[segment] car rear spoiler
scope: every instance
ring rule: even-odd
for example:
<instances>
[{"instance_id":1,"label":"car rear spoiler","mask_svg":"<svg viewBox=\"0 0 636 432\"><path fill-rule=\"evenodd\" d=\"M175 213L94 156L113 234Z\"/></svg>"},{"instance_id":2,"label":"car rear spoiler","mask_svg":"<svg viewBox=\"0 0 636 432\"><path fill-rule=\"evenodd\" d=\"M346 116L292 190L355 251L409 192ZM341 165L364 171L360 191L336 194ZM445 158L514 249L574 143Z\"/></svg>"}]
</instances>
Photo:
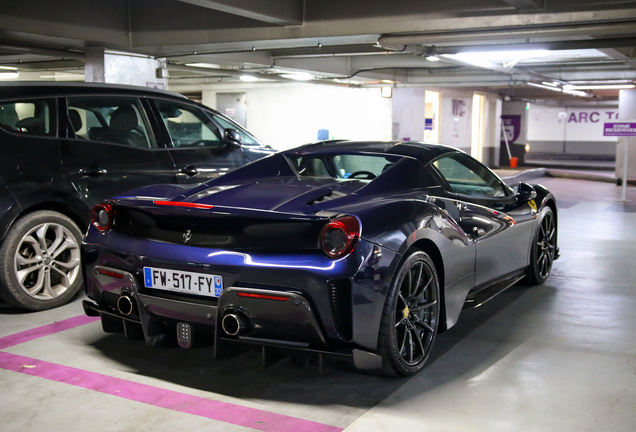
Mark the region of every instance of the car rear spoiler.
<instances>
[{"instance_id":1,"label":"car rear spoiler","mask_svg":"<svg viewBox=\"0 0 636 432\"><path fill-rule=\"evenodd\" d=\"M313 214L308 214L276 211L272 210L256 209L207 204L196 202L186 201L168 200L164 198L146 197L141 198L137 197L120 197L115 199L107 200L107 203L119 207L132 208L156 214L177 214L191 215L195 217L205 217L206 214L211 215L230 215L238 217L265 219L291 220L304 221L327 221L337 216L340 213L323 211Z\"/></svg>"}]
</instances>

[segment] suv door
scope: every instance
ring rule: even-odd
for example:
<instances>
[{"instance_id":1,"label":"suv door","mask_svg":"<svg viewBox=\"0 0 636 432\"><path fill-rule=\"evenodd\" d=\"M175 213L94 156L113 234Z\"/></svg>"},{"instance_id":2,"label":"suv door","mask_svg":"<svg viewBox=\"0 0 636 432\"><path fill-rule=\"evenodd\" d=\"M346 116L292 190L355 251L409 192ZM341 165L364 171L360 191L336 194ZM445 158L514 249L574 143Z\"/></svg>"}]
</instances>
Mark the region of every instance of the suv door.
<instances>
[{"instance_id":1,"label":"suv door","mask_svg":"<svg viewBox=\"0 0 636 432\"><path fill-rule=\"evenodd\" d=\"M67 115L63 116L62 128L66 131L61 141L61 158L68 176L75 186L77 191L90 208L102 200L142 186L161 183L176 183L173 162L165 148L155 140L145 111L137 98L128 96L98 96L66 97L63 109Z\"/></svg>"},{"instance_id":2,"label":"suv door","mask_svg":"<svg viewBox=\"0 0 636 432\"><path fill-rule=\"evenodd\" d=\"M224 174L249 162L240 147L226 142L222 137L222 130L218 127L196 106L176 101L160 99L150 99L149 102L157 119L162 123L164 139L176 166L177 179L178 183L197 183L206 181Z\"/></svg>"},{"instance_id":3,"label":"suv door","mask_svg":"<svg viewBox=\"0 0 636 432\"><path fill-rule=\"evenodd\" d=\"M536 212L528 203L519 203L512 191L490 170L473 158L463 153L448 153L434 160L431 165L443 181L446 198L451 198L458 209L459 216L458 223L476 243L475 284L478 287L526 267L529 262L530 241L533 231Z\"/></svg>"}]
</instances>

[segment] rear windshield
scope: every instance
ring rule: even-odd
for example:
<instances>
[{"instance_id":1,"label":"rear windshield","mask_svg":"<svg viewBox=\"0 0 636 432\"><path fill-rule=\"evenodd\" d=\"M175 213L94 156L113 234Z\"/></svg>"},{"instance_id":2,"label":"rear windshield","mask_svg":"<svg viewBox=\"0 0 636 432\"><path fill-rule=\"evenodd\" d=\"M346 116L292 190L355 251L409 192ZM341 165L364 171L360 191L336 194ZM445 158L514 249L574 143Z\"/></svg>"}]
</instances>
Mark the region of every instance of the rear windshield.
<instances>
[{"instance_id":1,"label":"rear windshield","mask_svg":"<svg viewBox=\"0 0 636 432\"><path fill-rule=\"evenodd\" d=\"M400 156L335 154L319 155L314 154L302 156L292 155L287 155L291 163L300 176L315 177L327 177L343 179L355 178L361 180L372 180L388 169L401 159Z\"/></svg>"}]
</instances>

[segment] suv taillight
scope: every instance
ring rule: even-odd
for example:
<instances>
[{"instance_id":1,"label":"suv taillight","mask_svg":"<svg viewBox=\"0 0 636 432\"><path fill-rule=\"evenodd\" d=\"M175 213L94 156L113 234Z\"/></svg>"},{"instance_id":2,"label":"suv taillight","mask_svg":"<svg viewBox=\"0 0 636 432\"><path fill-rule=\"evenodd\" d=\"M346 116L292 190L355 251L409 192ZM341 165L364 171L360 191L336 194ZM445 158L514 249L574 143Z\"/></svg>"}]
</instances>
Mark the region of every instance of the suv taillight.
<instances>
[{"instance_id":1,"label":"suv taillight","mask_svg":"<svg viewBox=\"0 0 636 432\"><path fill-rule=\"evenodd\" d=\"M105 232L111 228L114 220L115 213L112 207L108 204L99 204L93 207L91 215L91 223L95 229L101 232Z\"/></svg>"},{"instance_id":2,"label":"suv taillight","mask_svg":"<svg viewBox=\"0 0 636 432\"><path fill-rule=\"evenodd\" d=\"M323 250L326 255L332 258L338 258L351 253L354 249L360 234L360 224L357 218L353 216L345 216L333 220L326 225L321 232L320 237L320 242Z\"/></svg>"}]
</instances>

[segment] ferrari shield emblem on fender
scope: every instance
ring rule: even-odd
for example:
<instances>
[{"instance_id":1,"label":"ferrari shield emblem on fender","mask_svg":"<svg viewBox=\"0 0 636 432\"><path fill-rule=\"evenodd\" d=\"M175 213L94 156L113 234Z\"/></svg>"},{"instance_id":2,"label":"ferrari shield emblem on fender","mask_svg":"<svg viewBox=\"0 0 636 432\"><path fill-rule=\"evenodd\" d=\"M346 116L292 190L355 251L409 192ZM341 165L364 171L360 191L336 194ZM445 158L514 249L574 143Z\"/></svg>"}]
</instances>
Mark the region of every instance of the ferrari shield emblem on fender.
<instances>
[{"instance_id":1,"label":"ferrari shield emblem on fender","mask_svg":"<svg viewBox=\"0 0 636 432\"><path fill-rule=\"evenodd\" d=\"M192 231L188 230L183 234L183 242L184 244L188 242L191 238L191 232Z\"/></svg>"},{"instance_id":2,"label":"ferrari shield emblem on fender","mask_svg":"<svg viewBox=\"0 0 636 432\"><path fill-rule=\"evenodd\" d=\"M532 200L528 202L528 204L533 211L537 211L537 206L535 201L533 200Z\"/></svg>"}]
</instances>

